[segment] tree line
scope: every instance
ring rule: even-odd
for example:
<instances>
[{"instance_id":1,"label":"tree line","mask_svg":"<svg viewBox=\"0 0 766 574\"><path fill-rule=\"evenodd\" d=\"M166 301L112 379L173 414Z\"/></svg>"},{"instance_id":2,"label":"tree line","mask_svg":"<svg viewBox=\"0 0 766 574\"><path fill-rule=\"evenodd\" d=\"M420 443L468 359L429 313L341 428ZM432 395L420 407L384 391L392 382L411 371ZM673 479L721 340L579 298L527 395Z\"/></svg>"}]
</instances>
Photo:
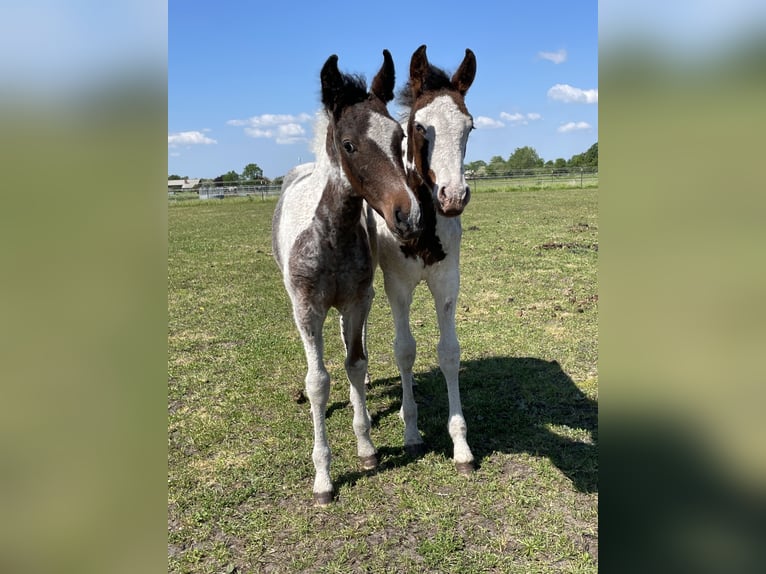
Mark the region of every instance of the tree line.
<instances>
[{"instance_id":1,"label":"tree line","mask_svg":"<svg viewBox=\"0 0 766 574\"><path fill-rule=\"evenodd\" d=\"M472 176L477 177L510 174L537 168L549 168L558 173L566 173L572 169L581 168L598 168L598 141L586 151L580 154L573 155L569 160L562 158L544 161L533 147L527 146L516 148L512 154L506 159L501 156L494 156L487 162L480 160L465 164L466 173ZM265 177L262 170L256 163L248 163L240 173L233 170L212 179L203 179L200 184L207 185L211 184L220 186L233 184L256 185L281 185L283 176L271 180ZM169 180L185 179L185 177L170 174Z\"/></svg>"},{"instance_id":2,"label":"tree line","mask_svg":"<svg viewBox=\"0 0 766 574\"><path fill-rule=\"evenodd\" d=\"M544 161L533 147L527 146L516 148L512 154L506 159L501 156L493 156L489 161L479 160L465 164L466 173L476 177L510 174L521 171L542 168L548 168L560 173L566 173L572 169L584 167L591 168L598 168L598 141L586 151L580 154L573 155L569 160L562 158Z\"/></svg>"},{"instance_id":3,"label":"tree line","mask_svg":"<svg viewBox=\"0 0 766 574\"><path fill-rule=\"evenodd\" d=\"M235 184L250 185L280 185L284 177L279 177L271 180L263 175L263 171L256 163L249 163L243 169L241 173L232 170L226 173L211 179L201 179L200 185L205 186L223 186ZM174 180L187 179L187 176L181 176L175 174L167 176L169 180Z\"/></svg>"}]
</instances>

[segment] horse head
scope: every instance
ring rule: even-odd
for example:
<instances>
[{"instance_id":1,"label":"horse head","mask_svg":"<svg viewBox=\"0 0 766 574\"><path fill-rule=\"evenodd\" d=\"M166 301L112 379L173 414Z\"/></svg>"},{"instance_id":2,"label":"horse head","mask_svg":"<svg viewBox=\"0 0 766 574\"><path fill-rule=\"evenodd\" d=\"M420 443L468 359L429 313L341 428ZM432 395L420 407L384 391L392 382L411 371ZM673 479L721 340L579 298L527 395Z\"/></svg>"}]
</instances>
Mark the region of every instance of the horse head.
<instances>
[{"instance_id":1,"label":"horse head","mask_svg":"<svg viewBox=\"0 0 766 574\"><path fill-rule=\"evenodd\" d=\"M407 147L406 154L408 165L413 167L432 192L434 204L442 215L452 217L460 215L470 200L470 188L467 184L464 171L464 160L468 136L473 127L473 119L466 107L464 97L473 82L476 72L476 57L470 49L466 49L463 61L451 78L441 70L430 64L426 55L426 46L422 45L413 54L410 65L410 76L408 86L402 96L402 102L410 106L407 130Z\"/></svg>"},{"instance_id":2,"label":"horse head","mask_svg":"<svg viewBox=\"0 0 766 574\"><path fill-rule=\"evenodd\" d=\"M335 54L328 59L321 70L322 101L329 119L325 151L340 167L355 194L361 197L384 218L388 227L394 235L403 240L410 240L420 233L420 207L408 182L401 155L404 133L400 125L389 115L386 104L394 98L395 71L392 58L388 50L383 50L384 61L368 92L362 79L339 72L337 65L338 58Z\"/></svg>"}]
</instances>

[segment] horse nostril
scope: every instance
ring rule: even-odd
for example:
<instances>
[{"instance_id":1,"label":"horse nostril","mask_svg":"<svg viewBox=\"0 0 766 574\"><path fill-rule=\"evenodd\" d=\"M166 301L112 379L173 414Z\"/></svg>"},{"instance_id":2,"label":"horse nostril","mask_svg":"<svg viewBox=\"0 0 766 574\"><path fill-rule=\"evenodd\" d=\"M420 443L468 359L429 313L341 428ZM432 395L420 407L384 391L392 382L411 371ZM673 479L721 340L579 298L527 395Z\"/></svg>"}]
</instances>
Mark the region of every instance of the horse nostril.
<instances>
[{"instance_id":1,"label":"horse nostril","mask_svg":"<svg viewBox=\"0 0 766 574\"><path fill-rule=\"evenodd\" d=\"M446 190L446 186L442 186L439 190L437 196L440 203L444 203L446 201L447 197Z\"/></svg>"}]
</instances>

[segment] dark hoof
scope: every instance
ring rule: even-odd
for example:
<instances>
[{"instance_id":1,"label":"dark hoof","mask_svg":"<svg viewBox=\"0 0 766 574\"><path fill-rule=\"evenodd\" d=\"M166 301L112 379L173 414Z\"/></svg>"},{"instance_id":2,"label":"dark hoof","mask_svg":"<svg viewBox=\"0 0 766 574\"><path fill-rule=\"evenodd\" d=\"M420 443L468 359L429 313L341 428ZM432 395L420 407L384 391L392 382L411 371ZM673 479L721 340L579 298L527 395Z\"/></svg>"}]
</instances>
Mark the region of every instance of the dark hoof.
<instances>
[{"instance_id":1,"label":"dark hoof","mask_svg":"<svg viewBox=\"0 0 766 574\"><path fill-rule=\"evenodd\" d=\"M333 500L333 493L331 490L330 492L314 493L314 505L320 507L325 507L331 504Z\"/></svg>"},{"instance_id":2,"label":"dark hoof","mask_svg":"<svg viewBox=\"0 0 766 574\"><path fill-rule=\"evenodd\" d=\"M408 456L414 458L418 458L423 456L426 452L426 447L425 443L418 443L414 444L405 445L405 451Z\"/></svg>"},{"instance_id":3,"label":"dark hoof","mask_svg":"<svg viewBox=\"0 0 766 574\"><path fill-rule=\"evenodd\" d=\"M364 470L374 470L378 465L378 461L377 454L375 454L365 457L359 457L360 463Z\"/></svg>"},{"instance_id":4,"label":"dark hoof","mask_svg":"<svg viewBox=\"0 0 766 574\"><path fill-rule=\"evenodd\" d=\"M469 462L456 463L455 465L458 473L463 476L469 476L475 471L475 466L473 461L467 461Z\"/></svg>"}]
</instances>

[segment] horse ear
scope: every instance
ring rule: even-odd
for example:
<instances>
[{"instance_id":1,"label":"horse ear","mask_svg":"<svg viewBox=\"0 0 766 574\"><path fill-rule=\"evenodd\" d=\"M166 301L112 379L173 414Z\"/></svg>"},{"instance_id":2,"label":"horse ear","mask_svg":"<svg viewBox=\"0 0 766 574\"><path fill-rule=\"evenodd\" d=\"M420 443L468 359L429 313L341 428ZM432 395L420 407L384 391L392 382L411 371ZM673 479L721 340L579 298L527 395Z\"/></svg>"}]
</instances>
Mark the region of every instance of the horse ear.
<instances>
[{"instance_id":1,"label":"horse ear","mask_svg":"<svg viewBox=\"0 0 766 574\"><path fill-rule=\"evenodd\" d=\"M383 51L384 61L379 71L372 82L371 92L386 103L394 99L395 73L393 60L389 51L385 49Z\"/></svg>"},{"instance_id":2,"label":"horse ear","mask_svg":"<svg viewBox=\"0 0 766 574\"><path fill-rule=\"evenodd\" d=\"M465 56L460 66L453 76L451 80L452 85L460 94L464 96L472 84L474 80L476 72L476 59L474 54L470 49L466 49Z\"/></svg>"},{"instance_id":3,"label":"horse ear","mask_svg":"<svg viewBox=\"0 0 766 574\"><path fill-rule=\"evenodd\" d=\"M421 95L424 89L424 85L430 65L426 55L426 45L421 45L413 54L410 65L410 78L409 82L413 97L415 99Z\"/></svg>"},{"instance_id":4,"label":"horse ear","mask_svg":"<svg viewBox=\"0 0 766 574\"><path fill-rule=\"evenodd\" d=\"M320 75L322 94L322 102L328 110L334 111L339 101L339 94L341 93L343 85L343 80L337 65L338 59L338 55L331 55L327 60L322 68Z\"/></svg>"}]
</instances>

